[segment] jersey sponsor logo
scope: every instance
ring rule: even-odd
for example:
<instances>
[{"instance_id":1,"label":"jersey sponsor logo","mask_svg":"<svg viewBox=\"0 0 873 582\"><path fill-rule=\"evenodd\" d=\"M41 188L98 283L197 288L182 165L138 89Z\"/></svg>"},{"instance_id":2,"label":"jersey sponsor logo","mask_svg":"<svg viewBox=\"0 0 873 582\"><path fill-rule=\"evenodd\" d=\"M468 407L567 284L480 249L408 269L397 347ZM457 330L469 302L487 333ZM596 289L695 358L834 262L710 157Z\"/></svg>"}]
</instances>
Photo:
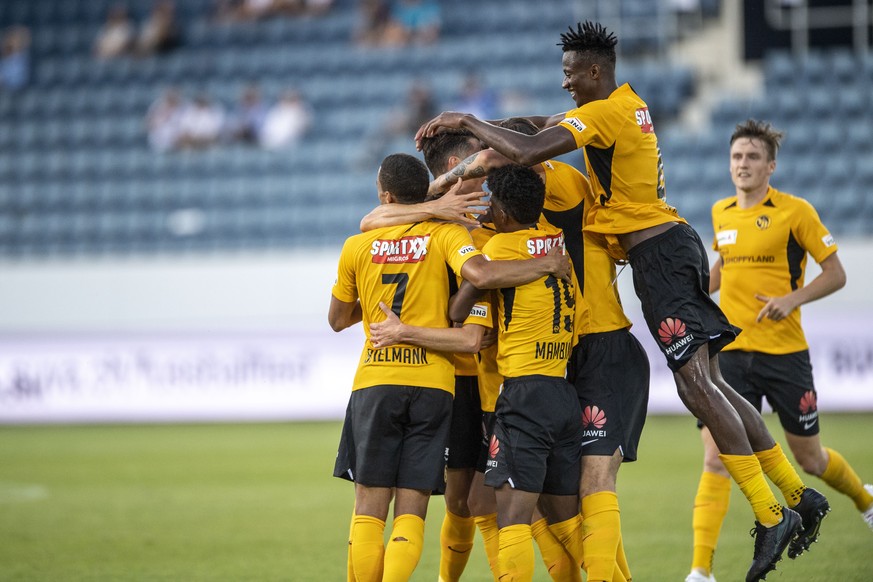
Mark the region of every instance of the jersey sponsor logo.
<instances>
[{"instance_id":1,"label":"jersey sponsor logo","mask_svg":"<svg viewBox=\"0 0 873 582\"><path fill-rule=\"evenodd\" d=\"M756 220L755 224L759 230L766 230L771 225L771 220L769 216L765 215L760 215Z\"/></svg>"},{"instance_id":2,"label":"jersey sponsor logo","mask_svg":"<svg viewBox=\"0 0 873 582\"><path fill-rule=\"evenodd\" d=\"M388 348L376 349L367 349L364 364L375 363L394 363L418 365L423 364L428 364L426 348L418 347L409 347L393 346Z\"/></svg>"},{"instance_id":3,"label":"jersey sponsor logo","mask_svg":"<svg viewBox=\"0 0 873 582\"><path fill-rule=\"evenodd\" d=\"M641 129L642 133L654 133L652 120L647 106L636 110L635 114L636 122Z\"/></svg>"},{"instance_id":4,"label":"jersey sponsor logo","mask_svg":"<svg viewBox=\"0 0 873 582\"><path fill-rule=\"evenodd\" d=\"M483 304L478 304L474 305L470 312L470 316L473 317L488 318L488 306Z\"/></svg>"},{"instance_id":5,"label":"jersey sponsor logo","mask_svg":"<svg viewBox=\"0 0 873 582\"><path fill-rule=\"evenodd\" d=\"M496 457L500 450L500 445L499 441L495 435L492 435L489 446L489 458L486 462L486 468L485 473L497 467L498 463Z\"/></svg>"},{"instance_id":6,"label":"jersey sponsor logo","mask_svg":"<svg viewBox=\"0 0 873 582\"><path fill-rule=\"evenodd\" d=\"M571 118L566 118L562 121L569 125L578 132L580 133L584 132L587 127L582 121L575 117L569 117Z\"/></svg>"},{"instance_id":7,"label":"jersey sponsor logo","mask_svg":"<svg viewBox=\"0 0 873 582\"><path fill-rule=\"evenodd\" d=\"M672 355L677 360L681 359L690 347L694 337L692 333L688 333L685 324L680 319L667 317L660 324L658 331L659 340L665 345L665 352L668 356Z\"/></svg>"},{"instance_id":8,"label":"jersey sponsor logo","mask_svg":"<svg viewBox=\"0 0 873 582\"><path fill-rule=\"evenodd\" d=\"M735 230L726 230L717 232L716 236L717 240L718 247L736 244L737 241L738 231L734 229Z\"/></svg>"},{"instance_id":9,"label":"jersey sponsor logo","mask_svg":"<svg viewBox=\"0 0 873 582\"><path fill-rule=\"evenodd\" d=\"M425 258L430 235L424 235L422 236L410 236L399 239L381 239L373 241L370 252L373 257L372 262L379 264L414 263L420 262Z\"/></svg>"},{"instance_id":10,"label":"jersey sponsor logo","mask_svg":"<svg viewBox=\"0 0 873 582\"><path fill-rule=\"evenodd\" d=\"M468 245L463 247L458 251L459 255L464 256L468 253L473 252L477 249L472 245Z\"/></svg>"},{"instance_id":11,"label":"jersey sponsor logo","mask_svg":"<svg viewBox=\"0 0 873 582\"><path fill-rule=\"evenodd\" d=\"M740 256L727 257L723 257L723 262L725 265L739 263L775 263L775 256L761 255L738 255Z\"/></svg>"},{"instance_id":12,"label":"jersey sponsor logo","mask_svg":"<svg viewBox=\"0 0 873 582\"><path fill-rule=\"evenodd\" d=\"M830 247L835 245L836 243L834 237L829 233L822 237L822 243L823 243L825 247Z\"/></svg>"},{"instance_id":13,"label":"jersey sponsor logo","mask_svg":"<svg viewBox=\"0 0 873 582\"><path fill-rule=\"evenodd\" d=\"M590 425L597 429L601 429L606 424L607 420L605 412L595 405L588 405L583 411L582 418L583 428L588 428Z\"/></svg>"},{"instance_id":14,"label":"jersey sponsor logo","mask_svg":"<svg viewBox=\"0 0 873 582\"><path fill-rule=\"evenodd\" d=\"M805 392L801 398L799 404L799 409L802 414L806 414L812 411L817 410L817 398L815 392L811 390Z\"/></svg>"},{"instance_id":15,"label":"jersey sponsor logo","mask_svg":"<svg viewBox=\"0 0 873 582\"><path fill-rule=\"evenodd\" d=\"M564 237L563 233L556 235L530 238L527 242L527 250L530 255L534 257L540 257L545 256L554 246L564 247Z\"/></svg>"},{"instance_id":16,"label":"jersey sponsor logo","mask_svg":"<svg viewBox=\"0 0 873 582\"><path fill-rule=\"evenodd\" d=\"M557 360L568 359L572 350L572 342L557 342L551 341L541 342L537 341L535 349L535 359L540 359Z\"/></svg>"}]
</instances>

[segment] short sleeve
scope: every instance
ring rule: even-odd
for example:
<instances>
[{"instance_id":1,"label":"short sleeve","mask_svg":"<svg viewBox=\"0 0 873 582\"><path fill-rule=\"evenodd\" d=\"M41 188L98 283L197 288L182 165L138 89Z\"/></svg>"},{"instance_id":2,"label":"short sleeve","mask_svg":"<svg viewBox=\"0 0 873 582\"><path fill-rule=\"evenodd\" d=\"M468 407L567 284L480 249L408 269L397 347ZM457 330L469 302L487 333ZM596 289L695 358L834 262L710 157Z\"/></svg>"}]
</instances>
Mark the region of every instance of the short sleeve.
<instances>
[{"instance_id":1,"label":"short sleeve","mask_svg":"<svg viewBox=\"0 0 873 582\"><path fill-rule=\"evenodd\" d=\"M796 235L799 243L813 258L816 262L820 263L838 250L835 239L821 221L819 216L814 207L806 200L798 199L798 208L794 217L795 221L792 230Z\"/></svg>"},{"instance_id":2,"label":"short sleeve","mask_svg":"<svg viewBox=\"0 0 873 582\"><path fill-rule=\"evenodd\" d=\"M358 297L356 282L356 275L354 267L354 250L351 237L344 244L340 257L338 266L337 275L332 291L333 296L339 300L349 303L356 301Z\"/></svg>"}]
</instances>

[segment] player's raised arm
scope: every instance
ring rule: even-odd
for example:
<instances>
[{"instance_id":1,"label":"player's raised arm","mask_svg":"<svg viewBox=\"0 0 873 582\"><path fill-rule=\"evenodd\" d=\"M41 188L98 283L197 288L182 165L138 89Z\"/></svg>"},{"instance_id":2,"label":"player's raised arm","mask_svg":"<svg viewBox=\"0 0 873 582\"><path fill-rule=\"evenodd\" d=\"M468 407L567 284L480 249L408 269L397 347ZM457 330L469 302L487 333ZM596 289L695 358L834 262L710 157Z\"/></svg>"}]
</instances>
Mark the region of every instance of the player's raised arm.
<instances>
[{"instance_id":1,"label":"player's raised arm","mask_svg":"<svg viewBox=\"0 0 873 582\"><path fill-rule=\"evenodd\" d=\"M483 206L487 207L490 203L481 200L483 192L474 192L463 194L458 193L460 181L457 186L444 195L429 201L417 204L397 205L381 205L375 208L362 219L360 225L361 232L365 232L378 228L431 220L443 220L473 226L478 226L479 222L468 215L472 213L481 213Z\"/></svg>"},{"instance_id":2,"label":"player's raised arm","mask_svg":"<svg viewBox=\"0 0 873 582\"><path fill-rule=\"evenodd\" d=\"M533 136L526 135L507 129L492 125L470 114L455 112L444 112L423 125L416 134L416 143L420 145L421 139L435 135L442 129L467 129L490 147L519 164L529 166L577 149L577 144L572 134L566 129L552 126Z\"/></svg>"},{"instance_id":3,"label":"player's raised arm","mask_svg":"<svg viewBox=\"0 0 873 582\"><path fill-rule=\"evenodd\" d=\"M466 262L461 269L461 276L479 289L493 289L523 285L552 274L568 282L572 282L572 267L569 257L564 254L561 247L555 246L544 256L528 260L506 260L490 261L481 255L473 257Z\"/></svg>"}]
</instances>

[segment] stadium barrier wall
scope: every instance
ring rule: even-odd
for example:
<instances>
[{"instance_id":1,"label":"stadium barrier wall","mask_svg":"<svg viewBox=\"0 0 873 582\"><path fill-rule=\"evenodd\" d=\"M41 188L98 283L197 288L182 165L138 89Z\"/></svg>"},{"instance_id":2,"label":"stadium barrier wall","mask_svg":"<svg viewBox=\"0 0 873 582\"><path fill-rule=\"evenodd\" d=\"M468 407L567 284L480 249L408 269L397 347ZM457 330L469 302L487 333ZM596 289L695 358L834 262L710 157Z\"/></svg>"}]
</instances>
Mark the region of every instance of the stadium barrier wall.
<instances>
[{"instance_id":1,"label":"stadium barrier wall","mask_svg":"<svg viewBox=\"0 0 873 582\"><path fill-rule=\"evenodd\" d=\"M2 266L5 281L0 287L0 410L0 423L222 421L342 419L363 340L360 326L336 334L327 326L326 317L338 254L337 250L308 254L240 256L204 259L161 259L59 263L10 263ZM840 255L850 279L845 290L804 308L804 318L822 411L873 411L873 282L864 259L873 251L873 241L841 243ZM651 413L684 412L670 373L642 321L628 268L619 277L622 298L637 335L649 354L652 365ZM818 272L812 265L807 280Z\"/></svg>"}]
</instances>

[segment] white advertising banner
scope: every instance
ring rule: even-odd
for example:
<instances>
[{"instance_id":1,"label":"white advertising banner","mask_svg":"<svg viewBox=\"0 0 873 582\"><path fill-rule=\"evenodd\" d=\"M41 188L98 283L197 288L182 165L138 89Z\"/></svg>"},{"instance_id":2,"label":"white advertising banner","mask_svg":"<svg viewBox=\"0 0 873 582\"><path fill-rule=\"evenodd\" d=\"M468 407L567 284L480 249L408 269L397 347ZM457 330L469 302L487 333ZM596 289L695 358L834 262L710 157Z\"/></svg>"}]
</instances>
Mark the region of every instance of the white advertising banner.
<instances>
[{"instance_id":1,"label":"white advertising banner","mask_svg":"<svg viewBox=\"0 0 873 582\"><path fill-rule=\"evenodd\" d=\"M210 335L109 335L13 338L0 336L0 423L53 422L103 422L221 420L245 421L258 420L341 418L344 412L363 339L360 327L337 335L325 325L322 329L290 334L225 333Z\"/></svg>"},{"instance_id":2,"label":"white advertising banner","mask_svg":"<svg viewBox=\"0 0 873 582\"><path fill-rule=\"evenodd\" d=\"M342 419L364 336L359 325L336 335L325 326L290 333L122 334L0 337L0 423L59 422L107 422L218 421ZM873 315L830 315L804 320L810 345L821 411L873 410ZM657 413L684 412L671 375L643 324L633 328L648 351L653 368L649 411Z\"/></svg>"}]
</instances>

